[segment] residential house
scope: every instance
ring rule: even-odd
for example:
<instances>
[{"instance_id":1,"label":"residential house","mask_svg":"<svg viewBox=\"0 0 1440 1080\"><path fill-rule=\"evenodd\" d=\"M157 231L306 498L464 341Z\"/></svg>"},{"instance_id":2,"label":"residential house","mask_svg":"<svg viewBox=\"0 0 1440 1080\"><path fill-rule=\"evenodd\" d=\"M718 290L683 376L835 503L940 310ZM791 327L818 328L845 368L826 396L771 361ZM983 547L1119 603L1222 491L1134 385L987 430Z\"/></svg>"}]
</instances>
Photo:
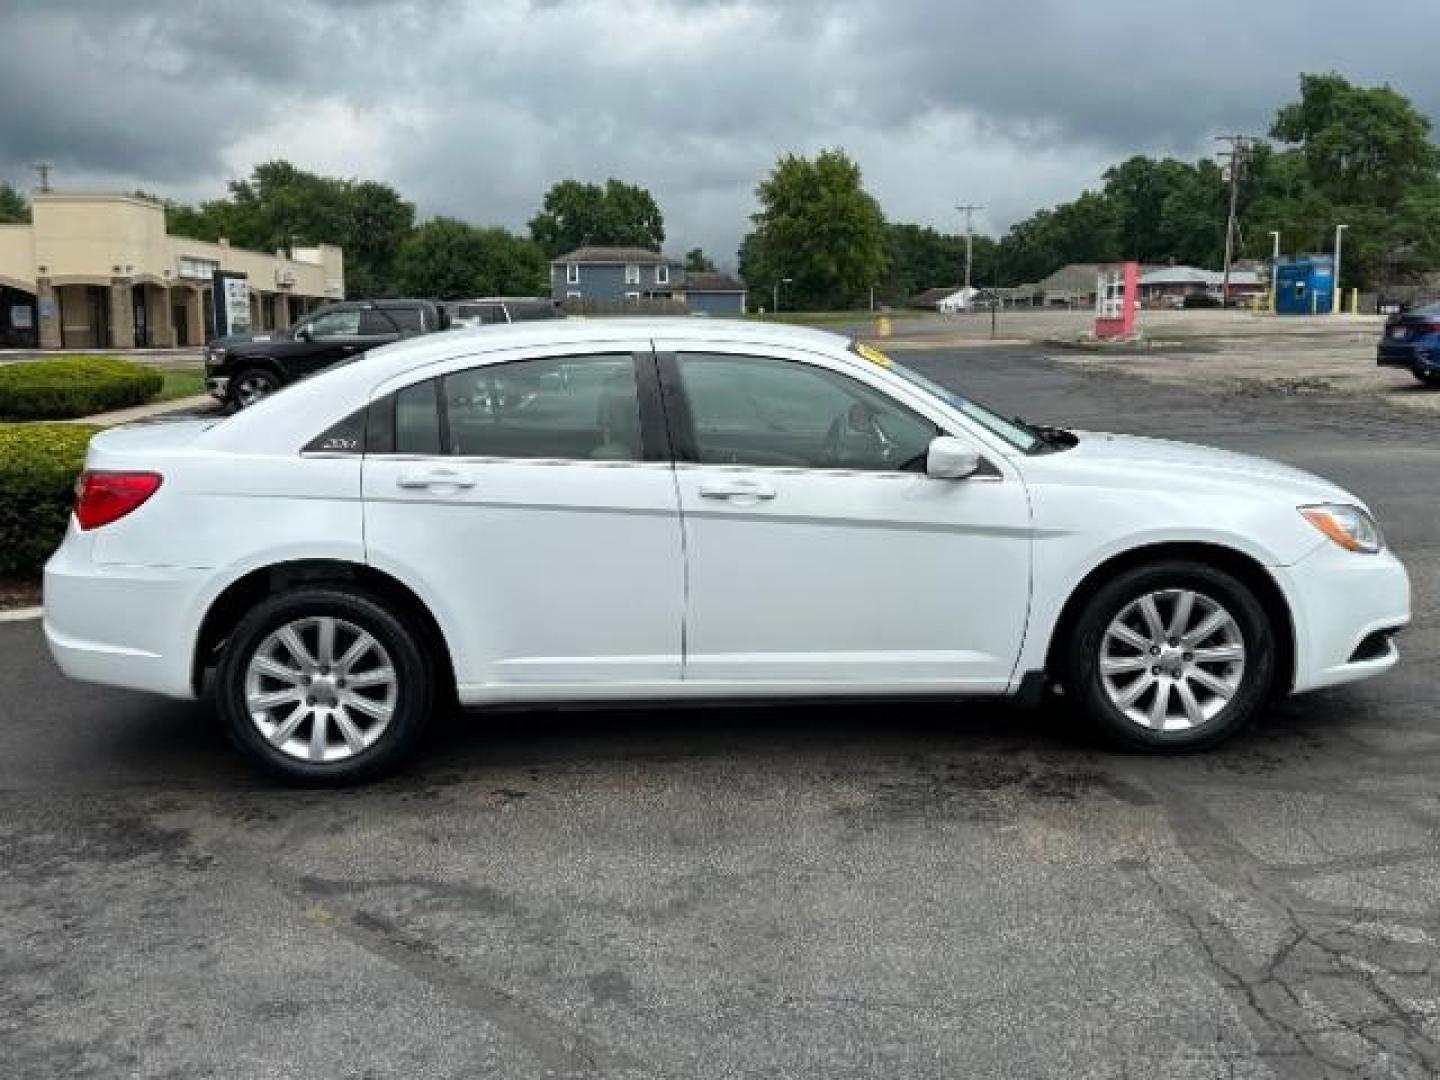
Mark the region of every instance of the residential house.
<instances>
[{"instance_id":1,"label":"residential house","mask_svg":"<svg viewBox=\"0 0 1440 1080\"><path fill-rule=\"evenodd\" d=\"M682 261L652 250L635 247L584 246L555 258L551 265L551 295L571 309L600 312L625 310L629 306L680 311L702 311L708 314L740 315L745 311L745 285L723 274L703 273L687 274Z\"/></svg>"}]
</instances>

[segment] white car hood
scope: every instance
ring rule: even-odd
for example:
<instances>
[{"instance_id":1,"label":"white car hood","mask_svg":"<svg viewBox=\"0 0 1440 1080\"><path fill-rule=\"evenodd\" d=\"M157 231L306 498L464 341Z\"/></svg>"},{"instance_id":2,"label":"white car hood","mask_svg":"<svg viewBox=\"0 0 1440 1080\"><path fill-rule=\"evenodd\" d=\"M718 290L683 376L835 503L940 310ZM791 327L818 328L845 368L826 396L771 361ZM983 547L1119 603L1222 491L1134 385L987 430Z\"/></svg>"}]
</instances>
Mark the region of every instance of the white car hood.
<instances>
[{"instance_id":1,"label":"white car hood","mask_svg":"<svg viewBox=\"0 0 1440 1080\"><path fill-rule=\"evenodd\" d=\"M1265 488L1313 501L1339 501L1359 503L1354 497L1330 481L1300 469L1260 457L1181 442L1099 432L1074 432L1080 442L1072 449L1055 454L1055 459L1074 458L1074 464L1101 468L1111 473L1150 477L1182 488L1191 479L1209 483L1232 481L1238 486Z\"/></svg>"}]
</instances>

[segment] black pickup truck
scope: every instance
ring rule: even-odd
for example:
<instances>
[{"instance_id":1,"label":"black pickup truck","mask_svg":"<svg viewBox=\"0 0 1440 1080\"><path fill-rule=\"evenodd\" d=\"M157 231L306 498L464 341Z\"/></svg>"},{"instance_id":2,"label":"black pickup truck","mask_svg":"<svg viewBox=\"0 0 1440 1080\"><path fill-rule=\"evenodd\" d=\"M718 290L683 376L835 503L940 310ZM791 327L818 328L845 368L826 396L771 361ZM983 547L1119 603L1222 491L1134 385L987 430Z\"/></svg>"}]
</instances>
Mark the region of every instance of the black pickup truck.
<instances>
[{"instance_id":1,"label":"black pickup truck","mask_svg":"<svg viewBox=\"0 0 1440 1080\"><path fill-rule=\"evenodd\" d=\"M321 306L289 328L217 338L208 343L204 352L207 389L212 396L237 408L244 408L287 384L373 348L405 338L442 329L448 324L442 307L431 300L389 299L385 300L336 302Z\"/></svg>"}]
</instances>

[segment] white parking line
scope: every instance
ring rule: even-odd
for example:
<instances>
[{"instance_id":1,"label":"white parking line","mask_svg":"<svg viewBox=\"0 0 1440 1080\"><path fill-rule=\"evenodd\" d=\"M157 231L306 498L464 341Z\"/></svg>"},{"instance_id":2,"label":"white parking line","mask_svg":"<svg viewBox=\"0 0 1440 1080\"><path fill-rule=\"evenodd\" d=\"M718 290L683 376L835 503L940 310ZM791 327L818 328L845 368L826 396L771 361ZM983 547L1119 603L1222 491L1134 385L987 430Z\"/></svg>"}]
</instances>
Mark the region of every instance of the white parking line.
<instances>
[{"instance_id":1,"label":"white parking line","mask_svg":"<svg viewBox=\"0 0 1440 1080\"><path fill-rule=\"evenodd\" d=\"M40 618L43 614L43 608L39 606L33 606L15 609L0 610L0 623L26 621Z\"/></svg>"}]
</instances>

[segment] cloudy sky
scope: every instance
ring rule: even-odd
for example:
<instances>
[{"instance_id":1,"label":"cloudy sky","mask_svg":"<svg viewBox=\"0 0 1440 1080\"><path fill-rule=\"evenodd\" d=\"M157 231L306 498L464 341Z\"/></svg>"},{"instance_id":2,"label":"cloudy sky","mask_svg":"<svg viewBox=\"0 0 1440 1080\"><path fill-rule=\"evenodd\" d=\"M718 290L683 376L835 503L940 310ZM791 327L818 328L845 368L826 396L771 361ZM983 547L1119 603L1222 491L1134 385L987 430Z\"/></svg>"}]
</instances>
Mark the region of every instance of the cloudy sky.
<instances>
[{"instance_id":1,"label":"cloudy sky","mask_svg":"<svg viewBox=\"0 0 1440 1080\"><path fill-rule=\"evenodd\" d=\"M857 158L889 217L958 229L955 202L984 204L976 225L989 232L1093 184L1108 163L1135 152L1204 155L1219 131L1263 132L1276 107L1293 96L1299 71L1337 70L1358 81L1389 82L1440 118L1440 85L1431 33L1435 0L1162 3L1144 0L379 0L0 0L0 179L30 187L32 160L52 161L57 188L143 188L189 201L215 196L257 162L279 157L324 173L387 180L429 214L522 228L553 179L619 177L650 187L664 210L670 250L698 245L729 263L752 210L754 186L780 153L842 146Z\"/></svg>"}]
</instances>

